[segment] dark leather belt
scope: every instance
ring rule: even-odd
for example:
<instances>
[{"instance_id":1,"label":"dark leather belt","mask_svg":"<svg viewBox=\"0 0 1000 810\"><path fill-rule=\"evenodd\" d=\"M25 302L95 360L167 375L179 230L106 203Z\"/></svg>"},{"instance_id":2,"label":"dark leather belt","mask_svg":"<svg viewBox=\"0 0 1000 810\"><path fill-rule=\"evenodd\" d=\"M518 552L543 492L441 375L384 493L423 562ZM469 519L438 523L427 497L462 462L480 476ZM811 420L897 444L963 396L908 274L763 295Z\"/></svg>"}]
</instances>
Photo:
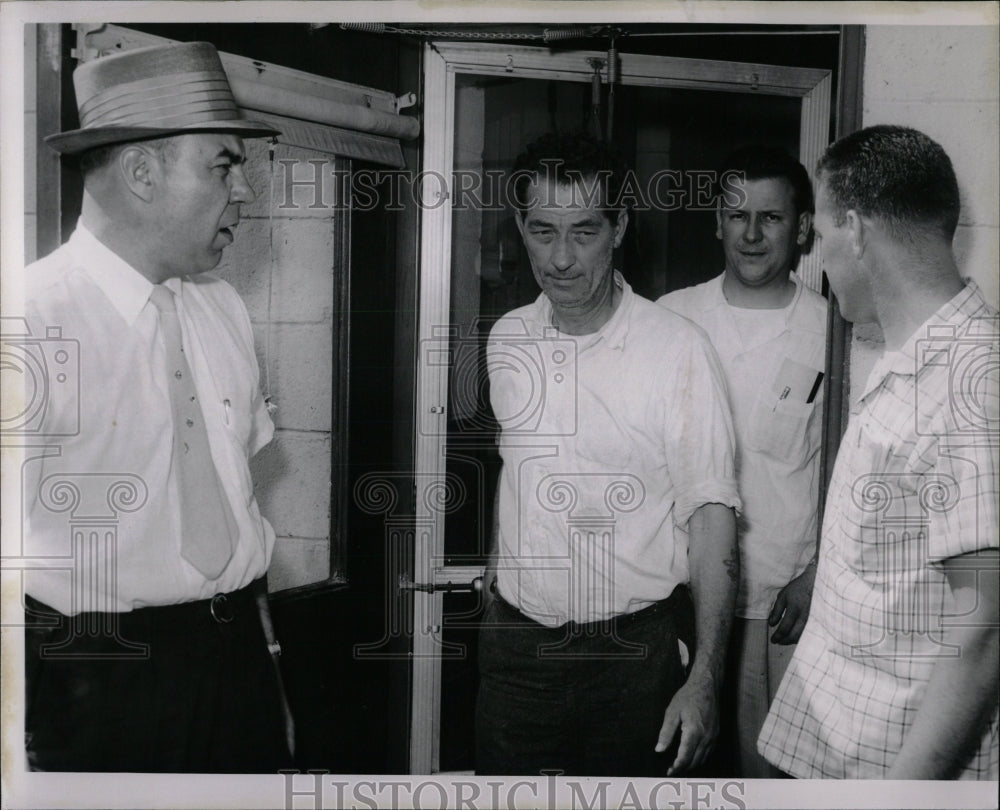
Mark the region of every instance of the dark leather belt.
<instances>
[{"instance_id":1,"label":"dark leather belt","mask_svg":"<svg viewBox=\"0 0 1000 810\"><path fill-rule=\"evenodd\" d=\"M227 593L221 593L207 599L162 606L149 606L118 614L119 621L126 624L136 621L147 621L158 624L175 622L208 621L221 625L230 624L235 620L259 616L256 600L257 591L266 585L263 577L240 589ZM30 615L26 617L28 625L37 627L52 626L51 619L45 620L44 615L62 617L60 612L30 596L26 596L25 603L30 613L41 614L38 621L32 622ZM89 617L96 618L105 614L79 613L70 618L75 622L86 622Z\"/></svg>"},{"instance_id":2,"label":"dark leather belt","mask_svg":"<svg viewBox=\"0 0 1000 810\"><path fill-rule=\"evenodd\" d=\"M498 605L516 622L559 633L567 632L571 635L594 635L600 632L605 632L609 629L640 622L665 613L679 613L685 609L685 600L691 600L687 585L678 585L670 596L631 613L619 614L608 619L585 622L570 621L558 626L543 625L525 614L504 598L497 588L491 588Z\"/></svg>"}]
</instances>

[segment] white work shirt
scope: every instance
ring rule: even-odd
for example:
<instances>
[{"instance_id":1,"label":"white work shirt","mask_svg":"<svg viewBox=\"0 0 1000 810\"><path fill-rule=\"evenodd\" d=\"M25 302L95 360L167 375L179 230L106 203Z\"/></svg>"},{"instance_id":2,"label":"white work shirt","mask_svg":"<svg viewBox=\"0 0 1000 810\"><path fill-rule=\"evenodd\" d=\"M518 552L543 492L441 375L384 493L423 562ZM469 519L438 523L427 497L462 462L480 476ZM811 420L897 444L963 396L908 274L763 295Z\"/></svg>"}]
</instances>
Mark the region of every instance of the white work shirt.
<instances>
[{"instance_id":1,"label":"white work shirt","mask_svg":"<svg viewBox=\"0 0 1000 810\"><path fill-rule=\"evenodd\" d=\"M723 276L661 297L657 302L694 321L707 332L725 371L737 440L736 463L740 494L744 508L739 524L741 578L735 615L755 619L766 618L780 590L805 569L816 550L819 461L822 435L822 375L825 361L826 299L803 284L794 273L790 277L797 287L791 303L779 310L755 310L732 307L726 300L722 286Z\"/></svg>"},{"instance_id":2,"label":"white work shirt","mask_svg":"<svg viewBox=\"0 0 1000 810\"><path fill-rule=\"evenodd\" d=\"M552 307L546 296L501 318L492 329L487 352L492 407L501 427L500 448L503 464L499 486L498 588L502 596L539 623L554 627L569 621L590 622L636 611L670 595L677 584L689 582L687 521L696 509L711 502L739 508L733 462L733 433L721 370L707 338L695 325L640 297L616 274L623 295L613 317L596 333L574 338L552 328Z\"/></svg>"},{"instance_id":3,"label":"white work shirt","mask_svg":"<svg viewBox=\"0 0 1000 810\"><path fill-rule=\"evenodd\" d=\"M115 612L202 599L241 588L266 573L275 533L259 513L248 465L249 458L270 441L274 429L259 390L259 373L249 319L244 305L230 285L210 273L166 281L174 294L187 357L202 406L211 454L240 532L231 560L217 580L208 580L181 556L180 511L177 482L171 468L173 430L164 351L158 335L157 310L149 299L153 284L79 225L68 242L50 255L26 268L26 319L32 338L48 364L49 390L45 412L33 427L39 442L24 452L24 552L34 570L26 572L26 592L65 614L93 611Z\"/></svg>"}]
</instances>

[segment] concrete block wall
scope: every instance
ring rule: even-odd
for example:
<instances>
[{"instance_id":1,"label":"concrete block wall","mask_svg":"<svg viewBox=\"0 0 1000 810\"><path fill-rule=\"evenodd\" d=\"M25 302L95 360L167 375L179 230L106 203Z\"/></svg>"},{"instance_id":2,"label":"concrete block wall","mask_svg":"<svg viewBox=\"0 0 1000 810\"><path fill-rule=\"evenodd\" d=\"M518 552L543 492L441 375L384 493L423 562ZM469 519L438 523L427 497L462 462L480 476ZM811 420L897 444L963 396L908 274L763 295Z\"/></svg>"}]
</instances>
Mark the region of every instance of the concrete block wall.
<instances>
[{"instance_id":1,"label":"concrete block wall","mask_svg":"<svg viewBox=\"0 0 1000 810\"><path fill-rule=\"evenodd\" d=\"M877 26L867 26L863 95L863 126L887 123L911 126L924 132L942 145L952 160L960 186L962 212L954 243L957 262L963 275L973 278L993 305L1000 305L1000 233L998 219L1000 212L1000 54L997 31L995 26ZM856 392L864 383L882 348L880 331L870 325L855 327L851 358L851 389Z\"/></svg>"},{"instance_id":2,"label":"concrete block wall","mask_svg":"<svg viewBox=\"0 0 1000 810\"><path fill-rule=\"evenodd\" d=\"M278 407L272 415L276 429L274 440L251 463L261 513L270 521L278 537L268 579L272 591L324 580L329 575L330 527L332 385L335 326L334 277L341 269L334 242L335 206L317 203L333 200L333 156L278 143L272 164L265 140L247 140L248 175L258 198L244 209L234 244L228 249L218 270L244 298L253 327L263 389ZM285 179L288 170L296 182L320 177L323 187L294 186L288 200ZM295 166L282 165L282 160L295 160Z\"/></svg>"},{"instance_id":3,"label":"concrete block wall","mask_svg":"<svg viewBox=\"0 0 1000 810\"><path fill-rule=\"evenodd\" d=\"M37 110L36 93L37 71L37 34L35 25L25 25L23 29L25 54L24 97L25 192L24 205L24 214L25 264L37 260L37 190L35 152L34 146L37 134Z\"/></svg>"}]
</instances>

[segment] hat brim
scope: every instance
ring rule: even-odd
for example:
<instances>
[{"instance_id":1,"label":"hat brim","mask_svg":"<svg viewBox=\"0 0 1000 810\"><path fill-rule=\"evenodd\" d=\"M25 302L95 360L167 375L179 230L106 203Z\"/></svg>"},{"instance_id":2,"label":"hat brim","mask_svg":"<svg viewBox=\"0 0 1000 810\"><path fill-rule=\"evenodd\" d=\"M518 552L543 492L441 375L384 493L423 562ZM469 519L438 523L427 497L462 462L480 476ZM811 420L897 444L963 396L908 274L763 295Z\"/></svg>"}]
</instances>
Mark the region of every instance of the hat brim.
<instances>
[{"instance_id":1,"label":"hat brim","mask_svg":"<svg viewBox=\"0 0 1000 810\"><path fill-rule=\"evenodd\" d=\"M105 127L83 128L47 136L43 142L61 154L73 155L101 146L202 132L221 132L233 134L243 137L266 137L279 135L280 131L263 123L239 119L204 123L182 128L120 127Z\"/></svg>"}]
</instances>

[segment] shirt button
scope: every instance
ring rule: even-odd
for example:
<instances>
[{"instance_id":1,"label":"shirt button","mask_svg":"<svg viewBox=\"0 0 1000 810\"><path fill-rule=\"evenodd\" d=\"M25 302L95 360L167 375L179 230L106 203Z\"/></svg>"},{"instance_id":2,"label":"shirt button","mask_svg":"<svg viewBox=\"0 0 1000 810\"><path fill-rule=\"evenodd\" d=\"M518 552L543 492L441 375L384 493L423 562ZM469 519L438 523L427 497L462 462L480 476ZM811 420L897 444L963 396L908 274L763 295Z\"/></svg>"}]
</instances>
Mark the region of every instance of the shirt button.
<instances>
[{"instance_id":1,"label":"shirt button","mask_svg":"<svg viewBox=\"0 0 1000 810\"><path fill-rule=\"evenodd\" d=\"M174 375L176 379L181 379L182 377L182 373L180 370L176 370Z\"/></svg>"},{"instance_id":2,"label":"shirt button","mask_svg":"<svg viewBox=\"0 0 1000 810\"><path fill-rule=\"evenodd\" d=\"M193 428L194 423L192 419L187 419L186 422L187 427L191 428L192 426Z\"/></svg>"}]
</instances>

